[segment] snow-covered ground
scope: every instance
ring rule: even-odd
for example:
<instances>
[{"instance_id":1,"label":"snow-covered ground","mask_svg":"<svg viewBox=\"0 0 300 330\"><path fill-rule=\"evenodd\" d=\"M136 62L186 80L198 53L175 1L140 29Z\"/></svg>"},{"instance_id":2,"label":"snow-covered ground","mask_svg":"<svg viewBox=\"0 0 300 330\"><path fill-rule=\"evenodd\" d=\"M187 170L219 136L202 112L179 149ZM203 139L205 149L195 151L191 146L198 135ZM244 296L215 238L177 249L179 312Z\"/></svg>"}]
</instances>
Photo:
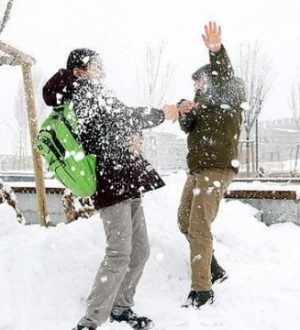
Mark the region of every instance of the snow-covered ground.
<instances>
[{"instance_id":1,"label":"snow-covered ground","mask_svg":"<svg viewBox=\"0 0 300 330\"><path fill-rule=\"evenodd\" d=\"M178 229L176 222L176 211L185 177L183 173L167 177L167 184L164 188L146 195L144 201L152 252L136 296L136 311L145 314L154 319L156 325L155 329L178 330L218 329L239 330L296 330L300 328L300 228L292 223L279 224L267 227L255 218L256 210L249 206L236 201L223 203L213 228L215 235L215 252L220 262L229 273L229 279L223 283L214 285L215 297L215 304L205 306L200 310L180 308L188 293L190 275L188 245ZM0 208L0 330L70 330L85 311L85 300L90 290L95 273L103 256L105 245L105 239L99 215L87 220L80 220L68 225L61 224L54 228L45 229L38 226L24 226L16 223L14 212L8 205L2 204ZM101 329L108 330L130 329L127 325L106 323Z\"/></svg>"}]
</instances>

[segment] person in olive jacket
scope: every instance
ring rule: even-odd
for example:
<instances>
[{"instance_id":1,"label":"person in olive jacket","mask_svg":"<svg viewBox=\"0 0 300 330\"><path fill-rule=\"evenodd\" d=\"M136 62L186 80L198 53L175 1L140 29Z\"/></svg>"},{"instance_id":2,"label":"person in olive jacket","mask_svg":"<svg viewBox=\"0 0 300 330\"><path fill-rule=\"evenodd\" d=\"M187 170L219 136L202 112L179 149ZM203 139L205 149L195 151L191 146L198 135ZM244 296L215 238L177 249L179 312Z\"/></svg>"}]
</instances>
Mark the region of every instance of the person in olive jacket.
<instances>
[{"instance_id":1,"label":"person in olive jacket","mask_svg":"<svg viewBox=\"0 0 300 330\"><path fill-rule=\"evenodd\" d=\"M224 280L227 276L226 272L219 266L213 254L213 237L211 231L211 225L217 215L220 203L225 192L238 170L238 146L242 122L243 104L246 100L243 80L234 76L234 72L226 51L221 42L221 28L211 21L205 28L203 39L206 46L209 50L210 63L197 70L193 75L195 90L194 102L183 99L178 105L180 126L183 131L188 134L187 141L188 148L187 163L189 170L189 174L184 187L178 212L178 223L181 231L189 241L190 249L190 258L192 275L191 282L191 289L185 306L194 306L198 308L208 302L213 302L212 282Z\"/></svg>"}]
</instances>

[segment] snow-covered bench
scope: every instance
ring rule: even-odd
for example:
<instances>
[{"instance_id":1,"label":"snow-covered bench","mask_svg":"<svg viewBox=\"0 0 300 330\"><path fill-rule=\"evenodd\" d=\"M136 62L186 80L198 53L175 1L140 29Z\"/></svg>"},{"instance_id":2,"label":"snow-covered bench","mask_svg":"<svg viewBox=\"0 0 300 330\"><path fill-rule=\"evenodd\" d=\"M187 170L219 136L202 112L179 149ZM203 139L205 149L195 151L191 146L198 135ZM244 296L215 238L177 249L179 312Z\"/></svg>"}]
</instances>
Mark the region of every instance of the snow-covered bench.
<instances>
[{"instance_id":1,"label":"snow-covered bench","mask_svg":"<svg viewBox=\"0 0 300 330\"><path fill-rule=\"evenodd\" d=\"M276 223L291 221L300 226L300 187L298 178L294 180L280 179L254 179L257 181L243 180L236 179L230 186L228 191L225 196L226 199L238 199L256 208L260 211L260 220L269 225Z\"/></svg>"}]
</instances>

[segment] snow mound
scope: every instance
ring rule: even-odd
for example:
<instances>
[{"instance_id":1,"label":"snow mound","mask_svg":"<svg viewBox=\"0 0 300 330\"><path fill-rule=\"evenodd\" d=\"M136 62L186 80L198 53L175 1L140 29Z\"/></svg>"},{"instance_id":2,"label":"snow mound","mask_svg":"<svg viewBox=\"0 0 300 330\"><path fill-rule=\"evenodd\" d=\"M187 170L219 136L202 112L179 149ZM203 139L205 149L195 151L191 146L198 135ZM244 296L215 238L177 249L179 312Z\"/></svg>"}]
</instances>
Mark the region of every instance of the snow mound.
<instances>
[{"instance_id":1,"label":"snow mound","mask_svg":"<svg viewBox=\"0 0 300 330\"><path fill-rule=\"evenodd\" d=\"M218 217L213 225L215 236L215 253L220 263L229 272L229 279L223 283L214 285L215 301L213 305L204 306L201 310L185 309L180 308L188 293L190 272L188 244L178 230L176 215L181 192L185 179L184 172L166 178L166 187L145 195L144 204L152 252L136 296L136 311L147 315L155 321L157 329L175 330L198 329L246 330L260 329L267 330L298 329L300 325L299 309L300 305L300 250L298 246L300 238L300 227L290 223L275 225L267 227L255 218L257 212L254 208L236 201L222 203ZM0 307L0 330L63 330L72 329L85 310L85 299L89 293L98 267L104 254L106 244L101 221L97 215L90 219L82 219L67 225L61 224L54 228L44 229L37 225L31 226L24 226L17 223L14 212L5 204L0 206L0 290L1 294ZM101 329L110 330L131 328L123 324L113 324L107 323Z\"/></svg>"},{"instance_id":2,"label":"snow mound","mask_svg":"<svg viewBox=\"0 0 300 330\"><path fill-rule=\"evenodd\" d=\"M5 203L1 204L0 205L0 239L5 236L12 234L17 231L21 229L23 227L17 222L16 217L16 213L14 209L12 207Z\"/></svg>"}]
</instances>

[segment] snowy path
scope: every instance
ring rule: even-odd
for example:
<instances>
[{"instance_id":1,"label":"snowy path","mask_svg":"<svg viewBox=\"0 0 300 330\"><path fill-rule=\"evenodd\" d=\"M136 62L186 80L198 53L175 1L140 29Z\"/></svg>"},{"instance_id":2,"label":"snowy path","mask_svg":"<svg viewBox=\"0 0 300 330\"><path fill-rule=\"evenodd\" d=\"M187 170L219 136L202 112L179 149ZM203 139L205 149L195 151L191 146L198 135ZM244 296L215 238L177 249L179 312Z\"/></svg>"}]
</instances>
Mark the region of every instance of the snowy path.
<instances>
[{"instance_id":1,"label":"snowy path","mask_svg":"<svg viewBox=\"0 0 300 330\"><path fill-rule=\"evenodd\" d=\"M300 227L289 223L267 227L255 219L255 209L236 201L224 203L214 225L216 255L231 277L223 283L214 285L215 297L215 304L202 307L201 311L190 309L181 309L180 305L184 302L189 290L189 257L187 244L177 228L176 219L176 211L185 177L182 173L168 178L166 187L145 197L145 208L151 244L152 253L136 296L136 311L152 317L156 324L155 329L176 330L220 329L225 330L300 330ZM97 268L103 256L105 241L101 224L97 215L94 219L78 221L70 225L62 225L46 230L36 226L24 227L14 222L14 214L7 205L0 205L0 330L70 330L83 313L85 306L85 298L88 294ZM101 329L109 330L130 329L127 325L106 323Z\"/></svg>"}]
</instances>

